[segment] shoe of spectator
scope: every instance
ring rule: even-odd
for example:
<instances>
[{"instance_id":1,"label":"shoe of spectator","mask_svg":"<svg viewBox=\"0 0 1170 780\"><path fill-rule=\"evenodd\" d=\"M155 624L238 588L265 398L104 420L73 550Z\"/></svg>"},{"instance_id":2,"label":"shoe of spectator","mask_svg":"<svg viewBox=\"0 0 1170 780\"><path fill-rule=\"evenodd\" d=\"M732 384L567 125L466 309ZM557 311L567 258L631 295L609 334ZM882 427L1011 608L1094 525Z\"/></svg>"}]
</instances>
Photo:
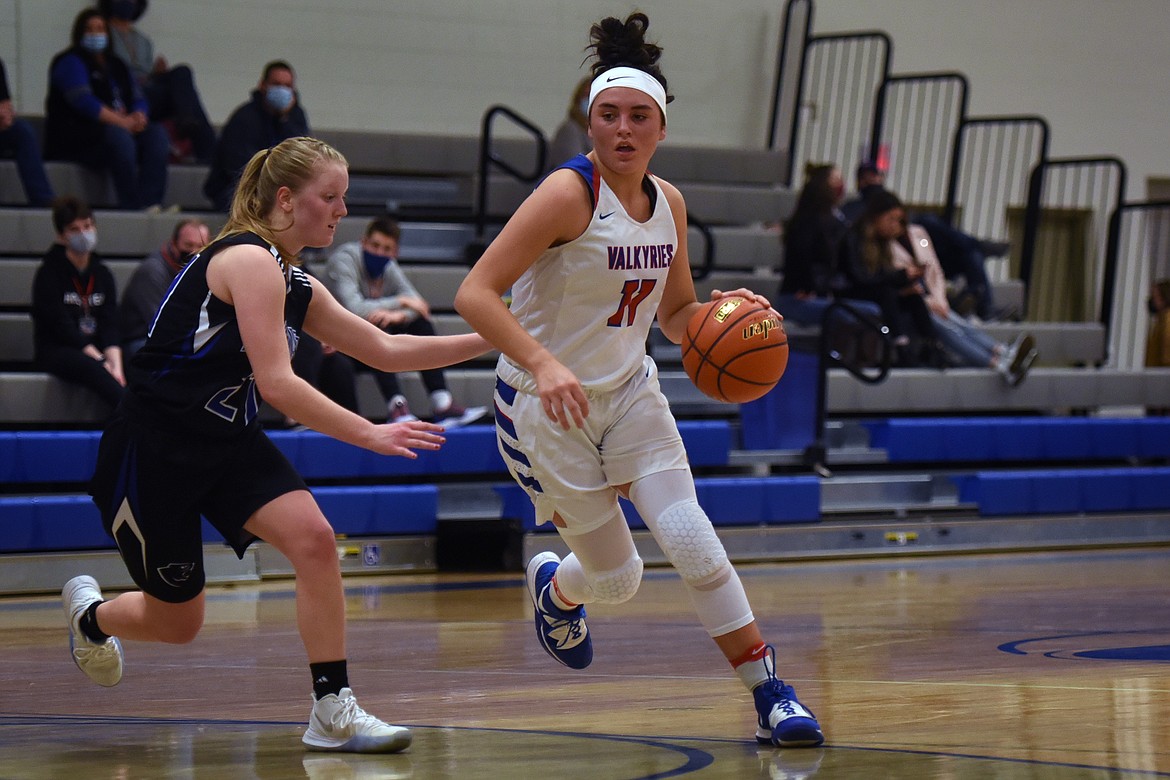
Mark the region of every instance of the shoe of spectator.
<instances>
[{"instance_id":1,"label":"shoe of spectator","mask_svg":"<svg viewBox=\"0 0 1170 780\"><path fill-rule=\"evenodd\" d=\"M1008 371L1008 382L1013 387L1017 386L1025 379L1028 372L1038 356L1038 352L1035 346L1035 339L1028 333L1018 338L1013 344L1010 352L1011 356Z\"/></svg>"},{"instance_id":2,"label":"shoe of spectator","mask_svg":"<svg viewBox=\"0 0 1170 780\"><path fill-rule=\"evenodd\" d=\"M412 414L407 404L404 400L397 400L390 404L388 410L388 423L395 423L416 421L420 418Z\"/></svg>"},{"instance_id":3,"label":"shoe of spectator","mask_svg":"<svg viewBox=\"0 0 1170 780\"><path fill-rule=\"evenodd\" d=\"M433 421L449 430L469 424L481 418L488 413L487 407L481 406L465 408L454 403L443 410L436 412Z\"/></svg>"},{"instance_id":4,"label":"shoe of spectator","mask_svg":"<svg viewBox=\"0 0 1170 780\"><path fill-rule=\"evenodd\" d=\"M1001 257L1005 256L1009 253L1011 246L1010 242L986 240L979 241L979 250L987 257Z\"/></svg>"}]
</instances>

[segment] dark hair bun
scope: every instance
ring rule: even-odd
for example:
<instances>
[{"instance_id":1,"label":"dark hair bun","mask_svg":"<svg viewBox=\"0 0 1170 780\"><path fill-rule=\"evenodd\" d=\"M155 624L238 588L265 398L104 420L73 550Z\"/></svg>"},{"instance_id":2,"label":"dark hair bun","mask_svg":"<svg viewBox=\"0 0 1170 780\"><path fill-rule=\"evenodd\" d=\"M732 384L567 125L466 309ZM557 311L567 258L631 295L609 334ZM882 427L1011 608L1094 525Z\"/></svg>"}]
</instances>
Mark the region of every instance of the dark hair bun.
<instances>
[{"instance_id":1,"label":"dark hair bun","mask_svg":"<svg viewBox=\"0 0 1170 780\"><path fill-rule=\"evenodd\" d=\"M593 25L590 30L590 43L586 50L592 50L597 60L591 67L594 77L614 67L625 66L636 68L649 73L667 89L666 79L661 73L658 62L662 54L662 48L654 43L647 42L645 37L649 24L648 16L641 12L634 12L624 21L614 17L608 17ZM673 101L673 96L667 91L667 102Z\"/></svg>"}]
</instances>

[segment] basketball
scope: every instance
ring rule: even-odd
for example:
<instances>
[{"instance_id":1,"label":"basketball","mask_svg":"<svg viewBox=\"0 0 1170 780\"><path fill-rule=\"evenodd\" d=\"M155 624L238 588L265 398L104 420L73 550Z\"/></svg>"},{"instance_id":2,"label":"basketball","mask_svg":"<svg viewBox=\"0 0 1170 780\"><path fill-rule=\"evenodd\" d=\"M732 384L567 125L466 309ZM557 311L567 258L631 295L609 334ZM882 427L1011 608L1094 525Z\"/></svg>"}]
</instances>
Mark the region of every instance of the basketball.
<instances>
[{"instance_id":1,"label":"basketball","mask_svg":"<svg viewBox=\"0 0 1170 780\"><path fill-rule=\"evenodd\" d=\"M690 319L682 340L682 360L685 371L697 388L706 395L717 400L732 403L743 403L760 398L775 386L785 371L789 353L786 333L779 318L771 310L740 297L726 297L703 305Z\"/></svg>"}]
</instances>

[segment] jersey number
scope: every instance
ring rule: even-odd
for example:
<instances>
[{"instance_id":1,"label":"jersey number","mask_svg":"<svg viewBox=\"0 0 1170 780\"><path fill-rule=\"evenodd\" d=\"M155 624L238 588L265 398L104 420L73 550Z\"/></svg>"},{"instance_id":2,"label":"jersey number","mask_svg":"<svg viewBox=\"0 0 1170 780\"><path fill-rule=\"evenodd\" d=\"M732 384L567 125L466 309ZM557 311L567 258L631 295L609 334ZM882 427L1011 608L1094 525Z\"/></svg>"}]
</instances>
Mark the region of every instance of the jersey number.
<instances>
[{"instance_id":1,"label":"jersey number","mask_svg":"<svg viewBox=\"0 0 1170 780\"><path fill-rule=\"evenodd\" d=\"M638 306L648 297L656 285L657 279L632 279L625 282L622 289L622 294L617 309L607 320L607 325L611 327L631 326L634 322Z\"/></svg>"},{"instance_id":2,"label":"jersey number","mask_svg":"<svg viewBox=\"0 0 1170 780\"><path fill-rule=\"evenodd\" d=\"M234 421L242 403L244 410L244 424L250 423L256 416L259 408L258 396L253 378L249 376L242 384L223 388L215 393L209 400L205 406L207 410L229 422Z\"/></svg>"}]
</instances>

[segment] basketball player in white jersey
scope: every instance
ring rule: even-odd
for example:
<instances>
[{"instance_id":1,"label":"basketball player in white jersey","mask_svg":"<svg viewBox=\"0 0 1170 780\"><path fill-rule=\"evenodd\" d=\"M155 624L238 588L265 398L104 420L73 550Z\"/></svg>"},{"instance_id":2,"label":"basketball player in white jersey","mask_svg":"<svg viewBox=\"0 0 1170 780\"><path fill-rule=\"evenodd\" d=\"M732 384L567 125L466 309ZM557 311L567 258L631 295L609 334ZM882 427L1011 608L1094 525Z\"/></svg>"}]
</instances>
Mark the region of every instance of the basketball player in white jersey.
<instances>
[{"instance_id":1,"label":"basketball player in white jersey","mask_svg":"<svg viewBox=\"0 0 1170 780\"><path fill-rule=\"evenodd\" d=\"M471 325L502 352L497 371L496 413L499 448L513 475L533 501L538 523L553 522L572 553L562 561L550 552L535 555L526 568L539 640L552 657L570 668L584 668L592 661L592 645L584 619L586 603L621 603L633 597L640 583L643 567L618 502L618 494L630 499L686 585L699 619L755 698L758 741L784 747L820 745L824 737L814 716L775 674L775 650L764 642L739 579L697 498L683 445L644 344L655 316L666 336L677 344L698 306L686 249L686 207L678 189L647 173L649 161L666 132L667 85L657 65L662 49L645 41L646 16L636 12L624 21L610 17L591 27L591 47L596 55L587 116L594 150L554 169L517 211L462 283L454 305ZM745 289L712 293L713 299L737 294L768 307L767 300ZM511 288L513 300L510 310L501 298Z\"/></svg>"}]
</instances>

